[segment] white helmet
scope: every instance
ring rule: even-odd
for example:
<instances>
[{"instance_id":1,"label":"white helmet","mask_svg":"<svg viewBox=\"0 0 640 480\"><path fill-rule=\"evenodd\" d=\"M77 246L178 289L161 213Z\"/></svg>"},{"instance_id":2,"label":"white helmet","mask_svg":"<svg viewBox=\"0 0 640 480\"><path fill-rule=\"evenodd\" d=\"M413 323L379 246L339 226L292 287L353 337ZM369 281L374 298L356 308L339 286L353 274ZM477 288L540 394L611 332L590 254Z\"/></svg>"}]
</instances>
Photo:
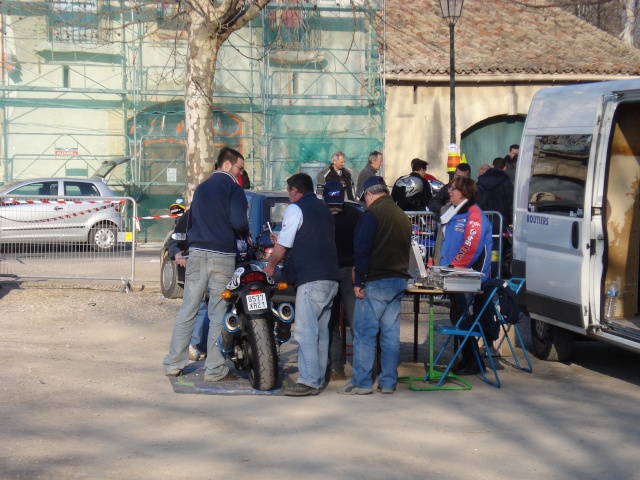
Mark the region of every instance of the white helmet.
<instances>
[{"instance_id":1,"label":"white helmet","mask_svg":"<svg viewBox=\"0 0 640 480\"><path fill-rule=\"evenodd\" d=\"M419 179L410 175L405 176L401 177L397 180L395 185L405 189L405 194L406 198L408 198L423 192L423 182Z\"/></svg>"}]
</instances>

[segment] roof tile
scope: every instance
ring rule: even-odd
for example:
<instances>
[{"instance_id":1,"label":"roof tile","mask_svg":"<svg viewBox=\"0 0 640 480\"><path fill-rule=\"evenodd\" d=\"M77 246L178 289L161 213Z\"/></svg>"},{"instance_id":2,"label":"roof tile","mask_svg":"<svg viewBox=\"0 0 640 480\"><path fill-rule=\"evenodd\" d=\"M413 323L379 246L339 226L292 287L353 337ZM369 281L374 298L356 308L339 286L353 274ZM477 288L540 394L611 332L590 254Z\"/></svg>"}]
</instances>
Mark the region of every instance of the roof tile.
<instances>
[{"instance_id":1,"label":"roof tile","mask_svg":"<svg viewBox=\"0 0 640 480\"><path fill-rule=\"evenodd\" d=\"M536 2L537 8L506 0L467 0L455 29L455 51L456 73L466 75L489 73L499 75L513 73L574 74L613 74L640 75L640 51L599 29L558 8L552 7L540 8L541 1ZM387 74L441 74L449 72L449 30L446 21L442 18L438 0L386 0ZM382 29L382 18L378 17L378 28Z\"/></svg>"}]
</instances>

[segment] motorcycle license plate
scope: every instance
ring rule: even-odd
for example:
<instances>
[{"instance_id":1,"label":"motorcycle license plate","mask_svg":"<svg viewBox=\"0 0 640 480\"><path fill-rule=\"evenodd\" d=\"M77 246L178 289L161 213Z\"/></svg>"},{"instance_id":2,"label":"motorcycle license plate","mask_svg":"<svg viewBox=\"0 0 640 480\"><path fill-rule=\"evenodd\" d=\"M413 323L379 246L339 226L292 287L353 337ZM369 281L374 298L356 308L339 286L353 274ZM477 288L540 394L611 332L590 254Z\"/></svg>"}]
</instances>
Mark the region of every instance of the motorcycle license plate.
<instances>
[{"instance_id":1,"label":"motorcycle license plate","mask_svg":"<svg viewBox=\"0 0 640 480\"><path fill-rule=\"evenodd\" d=\"M247 306L248 310L251 311L265 309L268 307L265 293L260 293L262 294L248 295L246 296Z\"/></svg>"}]
</instances>

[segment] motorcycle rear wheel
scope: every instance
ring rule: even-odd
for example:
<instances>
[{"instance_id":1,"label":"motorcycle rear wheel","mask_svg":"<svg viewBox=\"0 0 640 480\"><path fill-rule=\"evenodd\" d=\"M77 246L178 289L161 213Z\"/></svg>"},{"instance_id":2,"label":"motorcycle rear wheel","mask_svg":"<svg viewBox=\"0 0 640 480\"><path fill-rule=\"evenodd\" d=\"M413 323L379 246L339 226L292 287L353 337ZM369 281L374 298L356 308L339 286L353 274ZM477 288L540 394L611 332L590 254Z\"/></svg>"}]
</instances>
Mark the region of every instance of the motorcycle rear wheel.
<instances>
[{"instance_id":1,"label":"motorcycle rear wheel","mask_svg":"<svg viewBox=\"0 0 640 480\"><path fill-rule=\"evenodd\" d=\"M246 324L247 339L249 343L248 368L249 378L252 388L259 390L271 390L276 387L278 376L278 362L272 323L267 318L258 316L248 316Z\"/></svg>"}]
</instances>

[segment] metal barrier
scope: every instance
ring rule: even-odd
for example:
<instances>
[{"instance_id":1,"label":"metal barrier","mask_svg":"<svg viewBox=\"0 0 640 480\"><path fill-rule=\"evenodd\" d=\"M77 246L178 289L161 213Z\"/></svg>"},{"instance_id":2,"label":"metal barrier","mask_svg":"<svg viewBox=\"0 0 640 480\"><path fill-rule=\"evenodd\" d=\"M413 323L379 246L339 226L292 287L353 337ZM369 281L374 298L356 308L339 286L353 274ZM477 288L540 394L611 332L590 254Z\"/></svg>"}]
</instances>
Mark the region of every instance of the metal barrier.
<instances>
[{"instance_id":1,"label":"metal barrier","mask_svg":"<svg viewBox=\"0 0 640 480\"><path fill-rule=\"evenodd\" d=\"M412 224L412 239L418 243L425 264L427 264L430 258L434 258L437 235L440 225L435 214L432 212L414 211L406 212ZM484 211L491 223L492 227L493 248L492 255L492 268L497 262L497 271L494 275L500 279L502 275L503 247L504 243L503 238L503 218L500 212L494 211Z\"/></svg>"},{"instance_id":2,"label":"metal barrier","mask_svg":"<svg viewBox=\"0 0 640 480\"><path fill-rule=\"evenodd\" d=\"M129 289L129 284L135 278L135 229L132 221L137 215L137 205L134 199L127 197L38 196L12 195L0 197L0 278L81 279L122 281L122 291Z\"/></svg>"}]
</instances>

